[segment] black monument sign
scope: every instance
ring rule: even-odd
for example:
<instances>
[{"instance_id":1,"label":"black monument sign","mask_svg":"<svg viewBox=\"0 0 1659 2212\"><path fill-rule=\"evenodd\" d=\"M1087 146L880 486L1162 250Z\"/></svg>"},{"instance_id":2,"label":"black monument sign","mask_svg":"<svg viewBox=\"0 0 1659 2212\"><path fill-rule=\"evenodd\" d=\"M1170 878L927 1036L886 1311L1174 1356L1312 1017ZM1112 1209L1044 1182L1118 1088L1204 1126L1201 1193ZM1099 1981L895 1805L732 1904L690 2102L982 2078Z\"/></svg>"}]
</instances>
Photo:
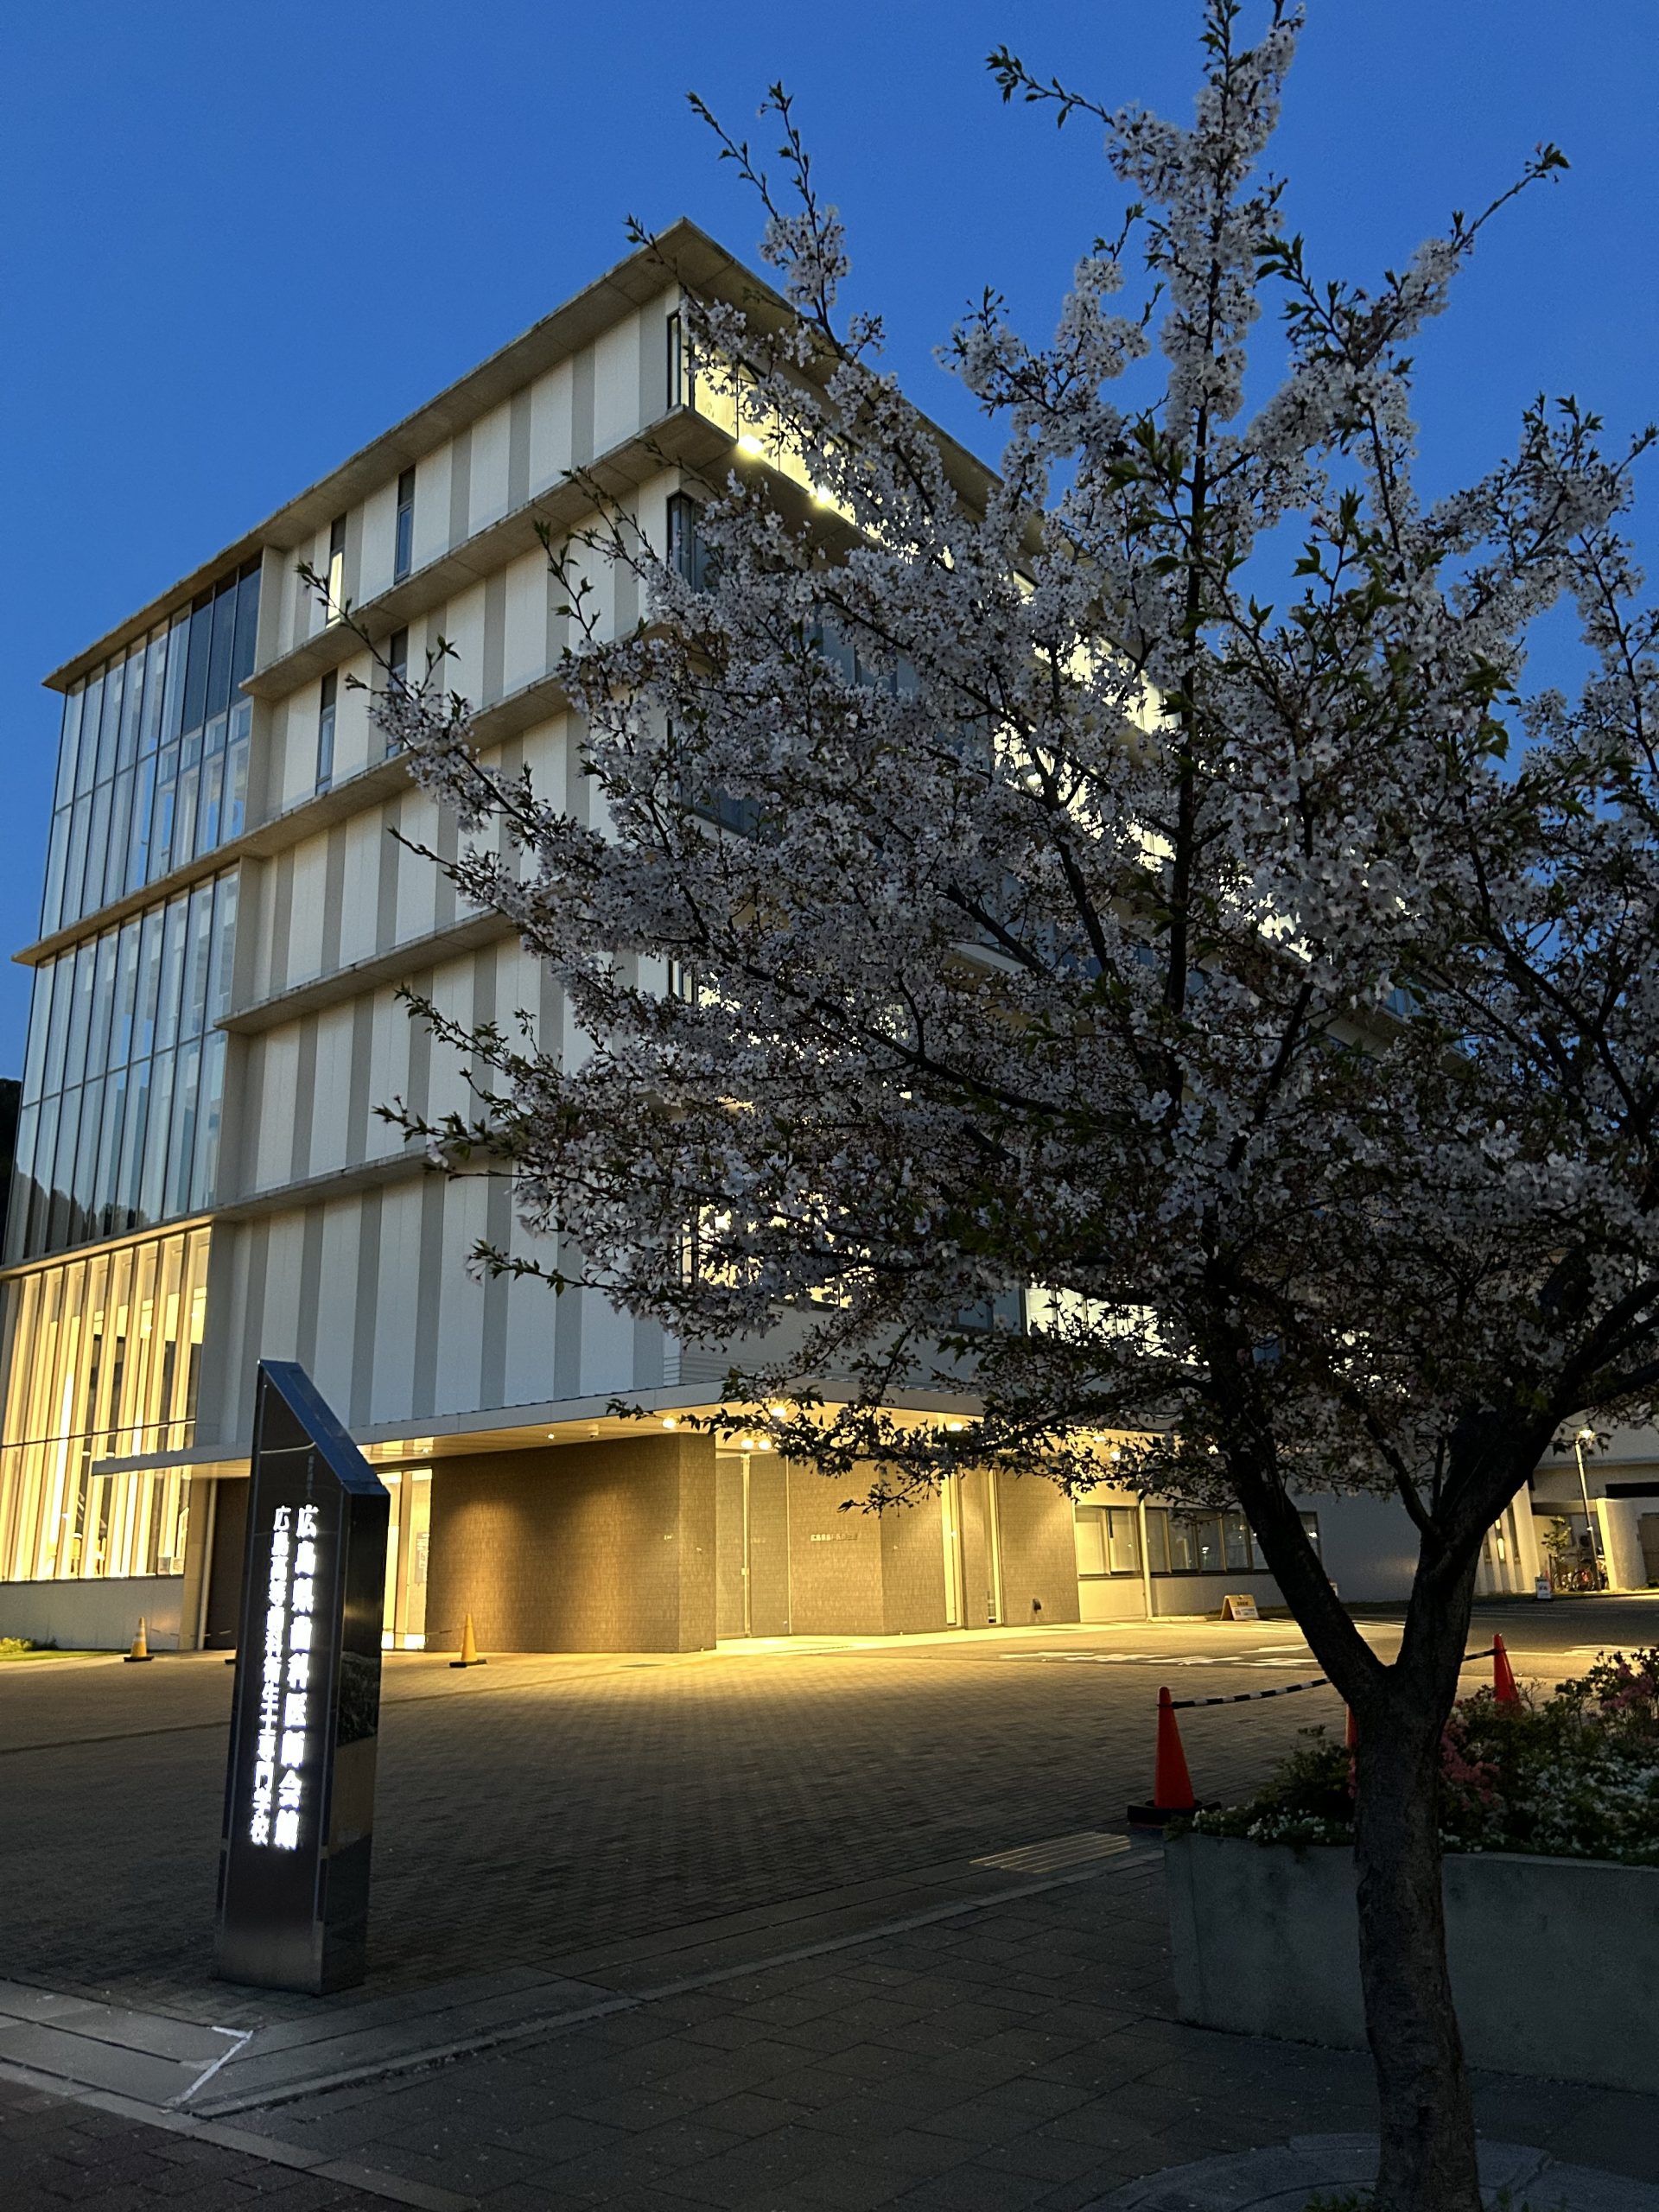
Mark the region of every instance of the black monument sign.
<instances>
[{"instance_id":1,"label":"black monument sign","mask_svg":"<svg viewBox=\"0 0 1659 2212\"><path fill-rule=\"evenodd\" d=\"M227 1980L318 1993L355 1984L365 1974L381 1666L381 1637L389 1510L388 1494L297 1363L262 1362L257 1381L250 1502L219 1889L217 1972Z\"/></svg>"}]
</instances>

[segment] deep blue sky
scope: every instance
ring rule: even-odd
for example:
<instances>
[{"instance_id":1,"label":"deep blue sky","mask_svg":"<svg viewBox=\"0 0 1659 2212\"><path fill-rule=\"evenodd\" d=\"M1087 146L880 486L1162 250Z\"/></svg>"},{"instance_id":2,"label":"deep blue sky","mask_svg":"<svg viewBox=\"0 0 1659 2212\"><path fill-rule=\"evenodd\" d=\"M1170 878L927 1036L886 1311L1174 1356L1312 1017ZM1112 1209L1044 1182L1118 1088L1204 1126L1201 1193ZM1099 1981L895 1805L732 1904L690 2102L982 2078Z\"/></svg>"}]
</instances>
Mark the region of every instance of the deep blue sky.
<instances>
[{"instance_id":1,"label":"deep blue sky","mask_svg":"<svg viewBox=\"0 0 1659 2212\"><path fill-rule=\"evenodd\" d=\"M1196 79L1198 0L842 0L829 10L731 0L713 10L650 0L479 0L465 10L439 0L40 1L10 16L0 110L0 393L5 513L0 583L0 729L8 780L0 935L8 951L35 935L57 715L39 677L620 257L627 211L658 225L685 211L745 256L758 230L753 208L683 105L691 86L741 129L774 76L794 88L824 185L850 222L857 302L886 314L892 361L921 404L982 447L984 431L931 356L957 311L988 281L1042 332L1077 254L1116 221L1118 200L1092 129L1002 108L982 63L1001 40L1112 102L1134 99L1185 116ZM1651 0L1314 0L1274 163L1293 177L1289 212L1321 265L1366 276L1503 185L1541 137L1563 144L1573 171L1510 213L1421 349L1425 468L1436 487L1491 461L1533 392L1574 391L1626 429L1659 413L1658 172L1659 15ZM21 1065L28 976L0 969L0 1072Z\"/></svg>"}]
</instances>

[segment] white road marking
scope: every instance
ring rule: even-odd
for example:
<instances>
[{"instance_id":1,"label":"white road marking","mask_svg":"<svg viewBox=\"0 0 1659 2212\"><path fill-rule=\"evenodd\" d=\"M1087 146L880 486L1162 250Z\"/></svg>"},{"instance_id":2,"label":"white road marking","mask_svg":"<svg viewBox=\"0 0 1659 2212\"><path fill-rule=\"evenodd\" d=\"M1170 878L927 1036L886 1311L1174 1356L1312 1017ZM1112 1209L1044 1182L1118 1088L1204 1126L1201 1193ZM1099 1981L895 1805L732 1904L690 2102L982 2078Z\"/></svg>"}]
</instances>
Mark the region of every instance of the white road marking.
<instances>
[{"instance_id":1,"label":"white road marking","mask_svg":"<svg viewBox=\"0 0 1659 2212\"><path fill-rule=\"evenodd\" d=\"M215 2026L212 2032L231 2039L231 2047L203 2070L188 2088L168 2102L175 2107L187 2103L229 2062L238 2056L256 2031L252 2029L238 2030Z\"/></svg>"}]
</instances>

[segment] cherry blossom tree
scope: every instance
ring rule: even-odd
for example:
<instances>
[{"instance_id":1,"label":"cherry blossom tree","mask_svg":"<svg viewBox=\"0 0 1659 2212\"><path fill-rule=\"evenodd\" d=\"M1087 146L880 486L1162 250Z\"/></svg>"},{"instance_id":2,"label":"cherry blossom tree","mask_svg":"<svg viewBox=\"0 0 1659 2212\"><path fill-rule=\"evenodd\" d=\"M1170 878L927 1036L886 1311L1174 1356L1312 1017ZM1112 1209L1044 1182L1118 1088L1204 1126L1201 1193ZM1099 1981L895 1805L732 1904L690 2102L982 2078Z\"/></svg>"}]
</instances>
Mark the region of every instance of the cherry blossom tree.
<instances>
[{"instance_id":1,"label":"cherry blossom tree","mask_svg":"<svg viewBox=\"0 0 1659 2212\"><path fill-rule=\"evenodd\" d=\"M1316 277L1262 168L1300 21L1276 3L1248 43L1240 0L1207 0L1201 92L1190 125L1104 106L994 55L1002 92L1097 127L1129 204L1120 236L1089 244L1047 344L1024 341L991 296L954 333L944 356L1001 431L1000 469L980 471L921 417L880 365L880 324L838 306L849 257L780 88L763 110L783 140L776 186L744 142L720 142L760 194L781 299L685 303L700 389L740 406L751 435L671 546L594 490L595 520L549 551L572 619L565 673L591 821L480 763L467 703L434 676L377 711L477 839L452 869L466 895L506 914L561 982L586 1055L562 1065L524 1032L436 1026L484 1069L476 1114L425 1132L436 1159L510 1167L528 1241L480 1262L584 1281L690 1341L734 1347L729 1422L775 1401L783 1447L897 1505L966 1464L1096 1482L1103 1434L1126 1439L1112 1474L1162 1498L1242 1509L1313 1651L1357 1719L1357 1859L1365 2007L1382 2107L1378 2203L1394 2212L1478 2206L1472 2123L1445 1958L1435 1795L1483 1536L1567 1423L1649 1417L1659 1377L1659 874L1654 628L1620 524L1640 441L1618 453L1574 404L1536 405L1501 466L1433 504L1413 491L1412 349L1498 207L1566 163L1542 147L1512 189L1367 288ZM1318 1491L1380 1492L1410 1516L1419 1560L1396 1659L1376 1656L1333 1592L1292 1499ZM1560 601L1577 607L1590 671L1577 696L1522 689L1531 626ZM606 569L638 577L645 614L616 635ZM906 1415L931 1390L972 1395L966 1428ZM1033 1285L1024 1324L995 1322Z\"/></svg>"}]
</instances>

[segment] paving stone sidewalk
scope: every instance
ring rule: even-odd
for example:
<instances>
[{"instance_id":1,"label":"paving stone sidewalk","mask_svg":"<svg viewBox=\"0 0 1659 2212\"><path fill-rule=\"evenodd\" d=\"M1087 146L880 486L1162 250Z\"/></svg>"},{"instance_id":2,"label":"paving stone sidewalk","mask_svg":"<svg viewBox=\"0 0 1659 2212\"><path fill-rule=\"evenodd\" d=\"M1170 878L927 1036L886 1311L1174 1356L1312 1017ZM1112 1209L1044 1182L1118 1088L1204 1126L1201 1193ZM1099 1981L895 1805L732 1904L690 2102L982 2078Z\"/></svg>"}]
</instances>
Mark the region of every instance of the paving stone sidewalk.
<instances>
[{"instance_id":1,"label":"paving stone sidewalk","mask_svg":"<svg viewBox=\"0 0 1659 2212\"><path fill-rule=\"evenodd\" d=\"M306 2098L238 2119L240 2127L452 2190L497 2212L603 2206L633 2212L1082 2212L1122 2184L1204 2157L1376 2126L1370 2065L1364 2055L1222 2036L1173 2019L1159 1862L1151 1855L1017 1902L664 1995L588 2024L447 2067ZM1485 2135L1630 2177L1659 2183L1659 2100L1490 2075L1477 2077L1478 2113Z\"/></svg>"},{"instance_id":2,"label":"paving stone sidewalk","mask_svg":"<svg viewBox=\"0 0 1659 2212\"><path fill-rule=\"evenodd\" d=\"M0 2202L13 2212L229 2212L244 2206L256 2212L386 2212L386 2199L281 2164L0 2080Z\"/></svg>"},{"instance_id":3,"label":"paving stone sidewalk","mask_svg":"<svg viewBox=\"0 0 1659 2212\"><path fill-rule=\"evenodd\" d=\"M1284 2146L1204 2160L1116 2190L1090 2212L1303 2212L1314 2191L1322 2202L1363 2197L1376 2173L1378 2142L1373 2134L1298 2136ZM1659 2212L1659 2187L1565 2163L1532 2147L1482 2140L1479 2155L1482 2196L1489 2212Z\"/></svg>"}]
</instances>

